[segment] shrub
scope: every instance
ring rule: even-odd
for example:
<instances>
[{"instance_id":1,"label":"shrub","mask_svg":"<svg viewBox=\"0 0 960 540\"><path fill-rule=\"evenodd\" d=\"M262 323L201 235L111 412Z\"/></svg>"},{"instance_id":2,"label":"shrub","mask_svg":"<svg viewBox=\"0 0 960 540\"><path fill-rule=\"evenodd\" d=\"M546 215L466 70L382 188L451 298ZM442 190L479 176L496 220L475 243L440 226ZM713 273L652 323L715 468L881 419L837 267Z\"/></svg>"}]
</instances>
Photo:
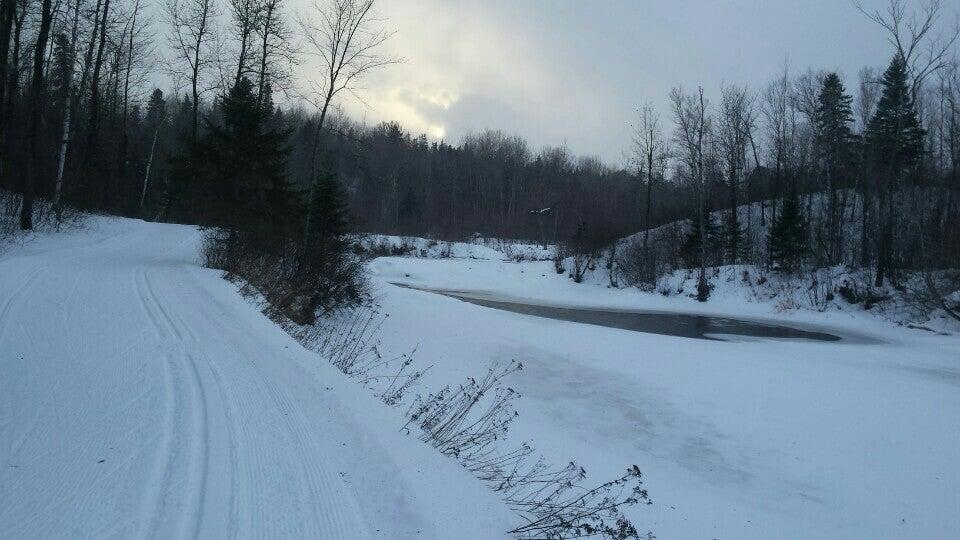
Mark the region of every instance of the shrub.
<instances>
[{"instance_id":1,"label":"shrub","mask_svg":"<svg viewBox=\"0 0 960 540\"><path fill-rule=\"evenodd\" d=\"M542 458L532 459L533 449L526 443L513 450L503 451L498 447L517 414L512 403L520 394L502 384L505 377L522 369L522 364L512 362L505 366L493 365L481 380L470 379L455 389L448 386L424 398L418 397L408 409L408 420L404 428L408 433L414 427L419 429L419 438L460 463L499 493L505 502L522 517L525 523L508 532L524 539L600 536L622 539L638 537L636 528L621 512L622 507L650 501L646 490L642 489L641 472L636 466L631 466L623 476L590 488L585 487L586 471L573 462L561 467L550 467Z\"/></svg>"}]
</instances>

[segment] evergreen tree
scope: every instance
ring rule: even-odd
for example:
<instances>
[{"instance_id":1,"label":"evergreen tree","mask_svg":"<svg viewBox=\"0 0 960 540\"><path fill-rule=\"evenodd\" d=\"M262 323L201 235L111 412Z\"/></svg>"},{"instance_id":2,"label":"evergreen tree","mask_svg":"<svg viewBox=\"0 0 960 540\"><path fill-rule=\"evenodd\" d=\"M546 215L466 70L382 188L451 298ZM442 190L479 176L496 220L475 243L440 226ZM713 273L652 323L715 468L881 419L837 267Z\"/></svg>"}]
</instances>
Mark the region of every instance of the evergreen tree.
<instances>
[{"instance_id":1,"label":"evergreen tree","mask_svg":"<svg viewBox=\"0 0 960 540\"><path fill-rule=\"evenodd\" d=\"M842 255L840 226L842 210L839 206L838 189L843 178L850 170L855 158L854 149L855 137L850 126L853 121L852 108L852 97L848 95L839 76L835 73L830 73L825 78L820 90L815 117L818 155L823 165L828 182L829 209L826 245L828 261L832 264L838 264Z\"/></svg>"},{"instance_id":2,"label":"evergreen tree","mask_svg":"<svg viewBox=\"0 0 960 540\"><path fill-rule=\"evenodd\" d=\"M244 77L219 101L223 125L207 120L208 132L195 149L192 166L198 169L204 215L199 217L209 224L244 233L246 241L252 241L263 248L281 248L283 239L291 237L301 217L299 195L292 189L286 176L287 132L266 127L271 111L259 105L251 82Z\"/></svg>"},{"instance_id":3,"label":"evergreen tree","mask_svg":"<svg viewBox=\"0 0 960 540\"><path fill-rule=\"evenodd\" d=\"M818 156L823 164L832 191L836 190L841 179L850 169L854 161L856 137L850 127L853 121L852 108L852 97L847 94L842 82L836 73L830 73L825 78L819 94L815 118Z\"/></svg>"},{"instance_id":4,"label":"evergreen tree","mask_svg":"<svg viewBox=\"0 0 960 540\"><path fill-rule=\"evenodd\" d=\"M800 199L795 190L791 190L783 200L779 214L775 214L770 228L768 240L768 251L771 268L782 272L789 273L798 270L806 253L807 231L807 222L802 210Z\"/></svg>"},{"instance_id":5,"label":"evergreen tree","mask_svg":"<svg viewBox=\"0 0 960 540\"><path fill-rule=\"evenodd\" d=\"M310 322L318 311L327 312L341 306L354 304L362 295L361 263L351 252L351 243L347 235L349 230L348 207L345 194L331 166L321 167L310 214L310 244L304 252L307 258L300 266L316 281L307 300L304 304L300 318Z\"/></svg>"},{"instance_id":6,"label":"evergreen tree","mask_svg":"<svg viewBox=\"0 0 960 540\"><path fill-rule=\"evenodd\" d=\"M911 90L907 62L901 54L896 54L881 80L882 90L875 114L868 124L865 135L873 171L882 187L879 192L880 220L877 259L876 286L882 285L885 277L894 275L894 247L895 195L902 177L917 166L922 155L924 131L920 126Z\"/></svg>"},{"instance_id":7,"label":"evergreen tree","mask_svg":"<svg viewBox=\"0 0 960 540\"><path fill-rule=\"evenodd\" d=\"M151 95L147 105L146 123L149 128L155 128L157 125L165 115L166 107L166 101L164 98L163 92L159 89L155 89Z\"/></svg>"},{"instance_id":8,"label":"evergreen tree","mask_svg":"<svg viewBox=\"0 0 960 540\"><path fill-rule=\"evenodd\" d=\"M331 167L322 167L317 188L314 195L311 230L312 231L311 240L324 250L344 246L347 242L344 238L348 231L348 210L345 194Z\"/></svg>"},{"instance_id":9,"label":"evergreen tree","mask_svg":"<svg viewBox=\"0 0 960 540\"><path fill-rule=\"evenodd\" d=\"M882 90L875 114L868 124L865 134L875 166L884 173L895 177L913 167L922 155L924 131L920 126L910 86L908 67L902 55L896 54L881 80Z\"/></svg>"},{"instance_id":10,"label":"evergreen tree","mask_svg":"<svg viewBox=\"0 0 960 540\"><path fill-rule=\"evenodd\" d=\"M817 131L817 139L819 154L829 173L833 176L838 176L841 171L848 166L853 158L855 136L852 131L851 125L853 121L852 106L852 97L848 95L840 78L836 73L830 73L825 78L819 93L815 119Z\"/></svg>"}]
</instances>

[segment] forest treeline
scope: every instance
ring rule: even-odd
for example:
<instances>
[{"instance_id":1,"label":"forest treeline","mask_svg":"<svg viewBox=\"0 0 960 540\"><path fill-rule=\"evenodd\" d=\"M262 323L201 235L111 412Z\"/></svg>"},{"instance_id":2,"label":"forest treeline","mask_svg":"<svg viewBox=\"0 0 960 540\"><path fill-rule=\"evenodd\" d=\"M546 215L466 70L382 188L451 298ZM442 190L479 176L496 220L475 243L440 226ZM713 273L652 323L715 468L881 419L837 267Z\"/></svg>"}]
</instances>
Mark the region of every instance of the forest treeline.
<instances>
[{"instance_id":1,"label":"forest treeline","mask_svg":"<svg viewBox=\"0 0 960 540\"><path fill-rule=\"evenodd\" d=\"M651 281L668 266L700 267L704 297L708 293L705 266L752 262L785 271L840 264L872 269L876 284L894 283L913 270L960 268L960 69L957 62L957 29L942 29L945 11L937 0L920 5L892 0L885 11L863 11L891 43L888 65L865 68L855 75L786 67L760 89L726 84L715 97L699 89L673 89L669 111L643 106L632 119L633 139L624 141L625 161L615 166L559 148L533 149L523 138L492 130L469 135L453 143L410 133L394 121L367 127L341 114L343 101L357 94L366 75L400 61L381 51L390 37L371 0L322 0L296 18L286 0L167 0L155 6L140 0L2 0L0 7L0 187L19 196L8 199L25 230L46 207L57 215L66 208L209 226L208 262L276 292L271 299L302 319L361 295L360 272L345 235L348 230L457 238L476 234L556 244L564 255L593 256L623 236L677 220L689 220L683 248L670 262L660 258L647 233L625 263L640 281ZM768 238L745 233L739 206L759 202L760 221L770 226ZM293 66L306 61L315 63L315 81L295 81ZM721 223L711 223L713 210L724 210Z\"/></svg>"}]
</instances>

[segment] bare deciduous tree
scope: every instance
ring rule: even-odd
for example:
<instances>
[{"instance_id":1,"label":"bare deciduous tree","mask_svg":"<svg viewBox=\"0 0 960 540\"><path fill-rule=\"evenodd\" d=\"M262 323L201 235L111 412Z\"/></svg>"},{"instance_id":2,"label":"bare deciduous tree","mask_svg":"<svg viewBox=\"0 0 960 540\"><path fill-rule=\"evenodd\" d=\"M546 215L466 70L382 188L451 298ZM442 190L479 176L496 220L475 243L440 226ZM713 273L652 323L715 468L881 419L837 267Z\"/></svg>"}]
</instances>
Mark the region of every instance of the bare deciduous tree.
<instances>
[{"instance_id":1,"label":"bare deciduous tree","mask_svg":"<svg viewBox=\"0 0 960 540\"><path fill-rule=\"evenodd\" d=\"M644 232L642 245L644 261L641 261L643 276L649 280L653 278L653 269L650 263L649 239L650 235L653 186L656 179L663 176L667 163L669 150L663 134L659 116L651 104L646 104L640 111L637 125L633 130L629 160L635 170L639 181L646 177L645 188L645 202L643 224Z\"/></svg>"},{"instance_id":2,"label":"bare deciduous tree","mask_svg":"<svg viewBox=\"0 0 960 540\"><path fill-rule=\"evenodd\" d=\"M718 119L718 142L726 170L730 209L729 220L727 224L727 257L730 262L735 264L739 258L739 253L742 248L740 234L740 223L738 215L739 199L738 195L746 165L747 146L750 127L753 121L753 106L752 97L745 87L733 86L724 87Z\"/></svg>"},{"instance_id":3,"label":"bare deciduous tree","mask_svg":"<svg viewBox=\"0 0 960 540\"><path fill-rule=\"evenodd\" d=\"M359 83L372 71L402 61L398 58L380 53L381 46L393 35L392 31L383 28L374 10L375 0L319 0L313 4L314 19L300 19L300 26L312 53L320 59L321 77L313 89L312 96L320 112L315 131L310 170L310 202L314 198L317 182L317 163L320 139L329 108L338 95L345 91L360 99L357 93ZM304 245L309 244L311 214L308 210L304 233Z\"/></svg>"},{"instance_id":4,"label":"bare deciduous tree","mask_svg":"<svg viewBox=\"0 0 960 540\"><path fill-rule=\"evenodd\" d=\"M868 267L870 260L870 236L871 218L873 214L874 196L873 184L866 174L866 165L867 161L863 146L861 144L860 163L857 169L857 182L861 197L861 221L859 261L861 267ZM858 90L855 102L856 117L861 131L865 130L876 108L880 88L875 70L869 67L865 67L858 72Z\"/></svg>"},{"instance_id":5,"label":"bare deciduous tree","mask_svg":"<svg viewBox=\"0 0 960 540\"><path fill-rule=\"evenodd\" d=\"M231 85L236 86L244 75L250 72L250 67L254 35L259 25L263 6L259 0L229 0L229 6L234 38L237 42L236 72Z\"/></svg>"},{"instance_id":6,"label":"bare deciduous tree","mask_svg":"<svg viewBox=\"0 0 960 540\"><path fill-rule=\"evenodd\" d=\"M779 75L762 92L761 111L766 125L769 148L774 166L774 188L778 194L783 192L783 175L790 156L794 121L792 114L794 110L791 92L792 86L788 66L785 62ZM775 198L771 210L772 214L776 212Z\"/></svg>"},{"instance_id":7,"label":"bare deciduous tree","mask_svg":"<svg viewBox=\"0 0 960 540\"><path fill-rule=\"evenodd\" d=\"M39 183L40 169L40 158L41 116L43 99L45 94L44 64L46 51L52 19L51 0L43 0L41 10L41 18L34 51L33 73L30 85L29 102L30 113L28 128L28 133L31 157L28 161L30 168L26 175L26 180L23 192L20 217L20 229L25 230L33 229L33 205L34 191Z\"/></svg>"},{"instance_id":8,"label":"bare deciduous tree","mask_svg":"<svg viewBox=\"0 0 960 540\"><path fill-rule=\"evenodd\" d=\"M216 3L212 0L167 0L164 6L164 13L169 26L168 40L176 58L175 62L171 63L169 70L174 76L188 79L191 91L191 140L196 140L198 128L198 119L199 101L206 88L200 88L206 68L216 60L216 28L214 22L219 14Z\"/></svg>"},{"instance_id":9,"label":"bare deciduous tree","mask_svg":"<svg viewBox=\"0 0 960 540\"><path fill-rule=\"evenodd\" d=\"M711 130L711 122L706 113L707 106L702 86L698 90L698 95L685 95L681 87L676 87L671 91L670 98L676 127L675 138L687 167L698 190L699 242L699 269L697 297L698 301L706 301L709 295L710 287L706 277L707 237L705 208L707 199L707 189L704 168L704 149Z\"/></svg>"},{"instance_id":10,"label":"bare deciduous tree","mask_svg":"<svg viewBox=\"0 0 960 540\"><path fill-rule=\"evenodd\" d=\"M125 177L128 158L129 134L129 110L132 96L130 91L134 91L137 84L135 70L152 67L152 51L149 45L149 21L143 17L141 13L143 6L140 0L134 0L128 24L130 28L126 31L125 56L125 64L122 68L123 74L122 107L120 107L120 124L121 128L119 148L118 165L119 177ZM118 48L123 52L123 43Z\"/></svg>"},{"instance_id":11,"label":"bare deciduous tree","mask_svg":"<svg viewBox=\"0 0 960 540\"><path fill-rule=\"evenodd\" d=\"M257 99L262 102L265 90L268 86L274 90L287 88L290 83L290 69L296 62L296 49L294 45L292 32L287 24L284 11L285 7L285 0L263 0L261 19L256 31L260 40Z\"/></svg>"},{"instance_id":12,"label":"bare deciduous tree","mask_svg":"<svg viewBox=\"0 0 960 540\"><path fill-rule=\"evenodd\" d=\"M859 0L854 3L861 12L885 31L889 42L907 63L912 81L912 91L915 99L924 81L929 77L949 65L955 53L952 48L960 38L960 22L954 23L950 28L944 29L939 28L942 14L942 0L926 0L915 10L908 11L908 5L912 4L906 0L889 0L885 11L866 9Z\"/></svg>"}]
</instances>

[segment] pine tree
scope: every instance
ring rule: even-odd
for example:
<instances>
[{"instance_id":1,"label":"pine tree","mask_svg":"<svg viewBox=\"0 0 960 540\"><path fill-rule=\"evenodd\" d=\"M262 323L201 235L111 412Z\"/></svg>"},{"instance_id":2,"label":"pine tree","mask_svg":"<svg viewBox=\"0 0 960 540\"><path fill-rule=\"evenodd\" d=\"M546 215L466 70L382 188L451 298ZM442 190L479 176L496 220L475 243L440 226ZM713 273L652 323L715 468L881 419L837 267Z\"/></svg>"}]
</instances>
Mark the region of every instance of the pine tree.
<instances>
[{"instance_id":1,"label":"pine tree","mask_svg":"<svg viewBox=\"0 0 960 540\"><path fill-rule=\"evenodd\" d=\"M881 80L882 92L875 114L868 124L865 135L872 167L882 187L880 191L880 206L881 222L877 262L876 286L882 285L885 277L894 273L893 267L895 203L894 198L902 176L916 167L923 153L924 130L920 127L909 79L908 66L902 54L896 54Z\"/></svg>"},{"instance_id":2,"label":"pine tree","mask_svg":"<svg viewBox=\"0 0 960 540\"><path fill-rule=\"evenodd\" d=\"M147 105L146 122L149 127L155 127L165 115L167 105L162 90L156 88L151 95Z\"/></svg>"},{"instance_id":3,"label":"pine tree","mask_svg":"<svg viewBox=\"0 0 960 540\"><path fill-rule=\"evenodd\" d=\"M784 199L779 213L775 214L770 228L768 240L768 252L771 268L786 273L794 272L799 269L806 253L807 231L807 222L802 210L800 199L795 190L791 190Z\"/></svg>"},{"instance_id":4,"label":"pine tree","mask_svg":"<svg viewBox=\"0 0 960 540\"><path fill-rule=\"evenodd\" d=\"M854 150L855 137L850 127L853 121L852 108L852 97L847 94L840 78L836 73L830 73L825 78L819 93L815 119L817 134L817 150L828 180L829 212L828 220L827 257L831 264L839 263L842 253L840 226L842 211L839 207L838 190L843 177L848 173L855 158Z\"/></svg>"},{"instance_id":5,"label":"pine tree","mask_svg":"<svg viewBox=\"0 0 960 540\"><path fill-rule=\"evenodd\" d=\"M830 73L825 78L819 93L815 119L816 123L818 148L820 156L829 171L839 172L848 166L853 157L855 137L850 126L853 122L852 105L852 97L848 95L840 78L836 73Z\"/></svg>"},{"instance_id":6,"label":"pine tree","mask_svg":"<svg viewBox=\"0 0 960 540\"><path fill-rule=\"evenodd\" d=\"M310 245L303 252L307 258L300 266L316 281L299 317L305 321L311 321L318 311L327 312L338 307L355 303L362 295L360 262L351 252L351 243L348 237L349 227L348 207L344 191L332 168L328 165L320 169L310 214Z\"/></svg>"},{"instance_id":7,"label":"pine tree","mask_svg":"<svg viewBox=\"0 0 960 540\"><path fill-rule=\"evenodd\" d=\"M924 131L920 126L909 82L908 66L903 56L898 54L894 57L881 80L882 92L875 114L868 124L865 134L874 163L881 170L895 175L907 171L915 165L923 153L923 143Z\"/></svg>"},{"instance_id":8,"label":"pine tree","mask_svg":"<svg viewBox=\"0 0 960 540\"><path fill-rule=\"evenodd\" d=\"M291 237L301 214L299 195L292 189L286 174L288 132L266 127L272 111L259 105L251 82L244 76L220 101L222 125L208 121L208 133L197 147L193 165L199 168L198 180L201 184L206 221L210 224L245 233L250 241L254 241L263 248L280 248L285 238Z\"/></svg>"},{"instance_id":9,"label":"pine tree","mask_svg":"<svg viewBox=\"0 0 960 540\"><path fill-rule=\"evenodd\" d=\"M314 194L311 230L312 231L311 240L324 252L332 249L337 250L347 244L344 238L348 231L348 210L345 193L331 168L328 166L321 169L317 188Z\"/></svg>"}]
</instances>

